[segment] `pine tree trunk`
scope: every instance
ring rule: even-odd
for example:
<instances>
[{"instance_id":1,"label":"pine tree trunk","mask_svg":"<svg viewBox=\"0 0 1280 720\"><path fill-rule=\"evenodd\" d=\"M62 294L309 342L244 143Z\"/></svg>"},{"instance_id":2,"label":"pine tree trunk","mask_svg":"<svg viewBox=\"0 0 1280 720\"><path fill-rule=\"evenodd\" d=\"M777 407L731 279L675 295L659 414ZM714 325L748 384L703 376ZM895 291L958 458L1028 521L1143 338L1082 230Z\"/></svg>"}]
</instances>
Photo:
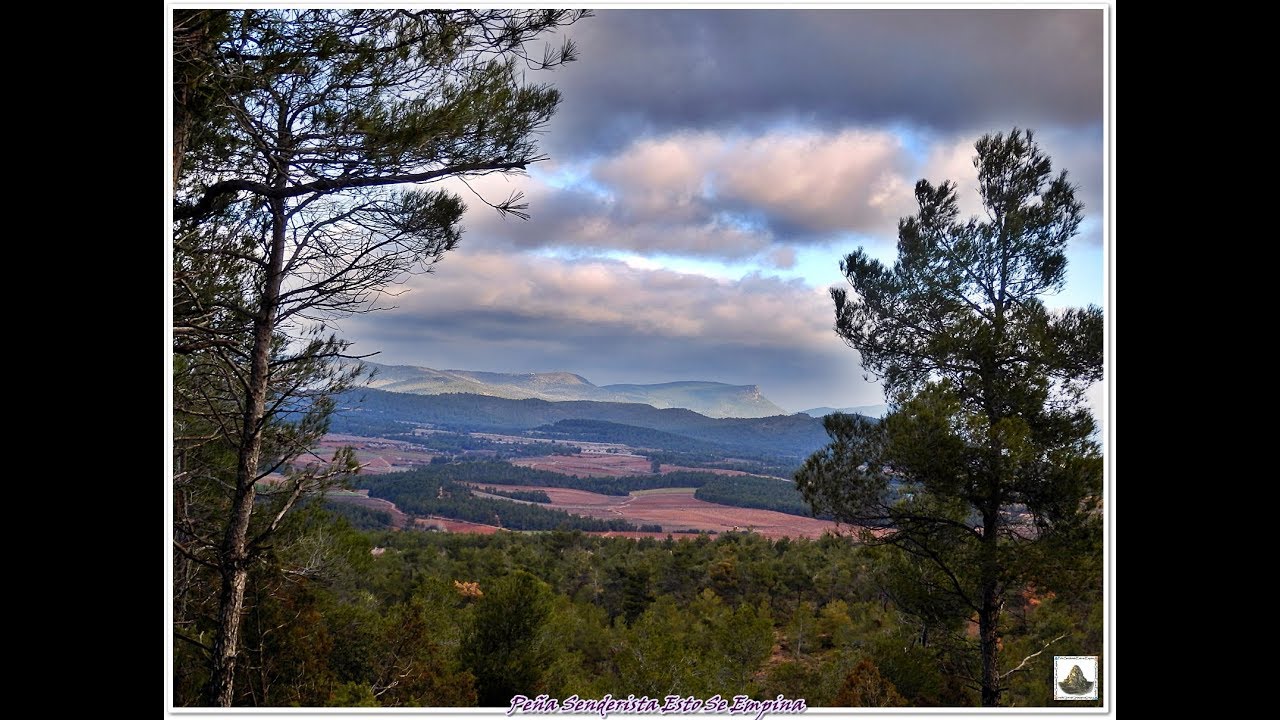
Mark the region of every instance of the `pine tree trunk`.
<instances>
[{"instance_id":1,"label":"pine tree trunk","mask_svg":"<svg viewBox=\"0 0 1280 720\"><path fill-rule=\"evenodd\" d=\"M234 681L240 628L250 559L249 530L256 494L255 485L261 458L268 389L270 384L270 357L281 288L286 222L283 200L272 199L272 242L262 301L254 325L254 339L235 482L235 492L220 552L222 584L219 600L219 620L214 644L213 669L210 690L212 705L229 708L234 702Z\"/></svg>"},{"instance_id":2,"label":"pine tree trunk","mask_svg":"<svg viewBox=\"0 0 1280 720\"><path fill-rule=\"evenodd\" d=\"M998 624L1001 612L1001 605L999 593L998 561L997 554L999 512L998 506L984 511L984 520L982 544L981 597L981 607L979 613L979 634L981 661L981 702L984 707L998 707L1000 694L998 667L998 645L999 641Z\"/></svg>"},{"instance_id":3,"label":"pine tree trunk","mask_svg":"<svg viewBox=\"0 0 1280 720\"><path fill-rule=\"evenodd\" d=\"M232 707L234 699L234 677L237 659L239 634L248 572L247 564L240 564L224 569L219 600L219 613L217 633L214 646L214 672L211 684L211 704L220 707Z\"/></svg>"},{"instance_id":4,"label":"pine tree trunk","mask_svg":"<svg viewBox=\"0 0 1280 720\"><path fill-rule=\"evenodd\" d=\"M1000 693L998 671L998 644L999 638L997 630L1000 611L994 583L983 587L982 607L979 616L979 631L982 666L981 685L981 702L984 707L998 707Z\"/></svg>"}]
</instances>

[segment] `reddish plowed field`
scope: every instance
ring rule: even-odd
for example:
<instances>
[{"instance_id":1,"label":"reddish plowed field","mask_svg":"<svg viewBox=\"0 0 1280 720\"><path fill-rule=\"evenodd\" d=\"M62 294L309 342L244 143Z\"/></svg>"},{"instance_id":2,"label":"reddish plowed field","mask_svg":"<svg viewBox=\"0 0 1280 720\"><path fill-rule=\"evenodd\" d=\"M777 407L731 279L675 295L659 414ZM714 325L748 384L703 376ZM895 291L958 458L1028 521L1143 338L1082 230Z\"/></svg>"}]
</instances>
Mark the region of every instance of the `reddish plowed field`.
<instances>
[{"instance_id":1,"label":"reddish plowed field","mask_svg":"<svg viewBox=\"0 0 1280 720\"><path fill-rule=\"evenodd\" d=\"M712 530L723 532L734 530L751 530L768 537L819 537L826 531L836 529L836 523L766 510L739 508L694 499L692 489L681 489L621 497L603 495L575 489L547 488L523 486L502 486L502 489L542 490L551 498L553 507L573 514L604 519L623 519L638 525L659 523L663 528L662 538L666 533L684 529Z\"/></svg>"},{"instance_id":2,"label":"reddish plowed field","mask_svg":"<svg viewBox=\"0 0 1280 720\"><path fill-rule=\"evenodd\" d=\"M571 456L542 456L509 460L510 464L533 469L544 470L566 475L605 477L617 477L639 475L647 475L651 473L651 461L643 457L602 454L582 454ZM710 468L698 468L667 464L663 464L659 467L662 473L683 471L707 472L725 475L747 475L750 473L734 470Z\"/></svg>"},{"instance_id":3,"label":"reddish plowed field","mask_svg":"<svg viewBox=\"0 0 1280 720\"><path fill-rule=\"evenodd\" d=\"M459 520L441 518L432 516L427 518L414 518L414 524L420 529L425 529L433 527L452 533L493 534L499 532L502 528Z\"/></svg>"},{"instance_id":4,"label":"reddish plowed field","mask_svg":"<svg viewBox=\"0 0 1280 720\"><path fill-rule=\"evenodd\" d=\"M660 537L685 529L724 532L735 530L752 530L768 537L817 537L838 527L831 522L771 511L731 507L694 499L692 489L666 490L622 497L571 489L513 486L497 486L502 488L545 491L552 500L551 506L573 514L604 519L623 519L638 525L657 524L663 527L663 533L618 532L597 534L625 537ZM339 447L354 446L365 473L383 473L412 469L429 463L434 454L410 443L393 440L346 435L327 435L315 450L315 454L326 459ZM512 464L570 475L608 477L650 474L651 464L645 457L602 453L588 453L572 456L551 456L515 459ZM419 528L434 526L444 531L491 534L502 529L493 526L439 518L413 518L413 524ZM409 518L387 501L366 498L342 500L391 512L398 527L407 524ZM687 470L705 471L728 475L748 474L733 470L691 468L665 464L660 467L663 472ZM677 538L695 537L689 534L676 533Z\"/></svg>"},{"instance_id":5,"label":"reddish plowed field","mask_svg":"<svg viewBox=\"0 0 1280 720\"><path fill-rule=\"evenodd\" d=\"M651 462L646 458L635 456L624 456L605 454L582 454L570 456L559 455L512 459L511 464L523 467L554 472L566 475L613 477L648 474L651 472Z\"/></svg>"},{"instance_id":6,"label":"reddish plowed field","mask_svg":"<svg viewBox=\"0 0 1280 720\"><path fill-rule=\"evenodd\" d=\"M350 446L355 449L358 462L363 466L361 472L368 474L379 474L409 470L429 464L435 454L411 443L393 440L349 435L330 434L325 436L313 451L315 455L327 461L338 448Z\"/></svg>"}]
</instances>

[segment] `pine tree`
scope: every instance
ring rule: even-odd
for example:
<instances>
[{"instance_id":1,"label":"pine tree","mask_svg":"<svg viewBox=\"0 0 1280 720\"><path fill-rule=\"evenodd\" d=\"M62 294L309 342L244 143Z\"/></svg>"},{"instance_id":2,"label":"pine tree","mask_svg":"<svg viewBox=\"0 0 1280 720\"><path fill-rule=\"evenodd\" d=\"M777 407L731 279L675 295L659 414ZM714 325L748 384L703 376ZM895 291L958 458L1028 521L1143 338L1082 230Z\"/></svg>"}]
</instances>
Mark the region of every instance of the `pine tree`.
<instances>
[{"instance_id":1,"label":"pine tree","mask_svg":"<svg viewBox=\"0 0 1280 720\"><path fill-rule=\"evenodd\" d=\"M326 429L334 395L355 382L359 366L342 363L350 345L331 331L337 317L370 310L385 291L408 273L427 270L458 243L464 202L448 190L427 186L447 179L516 172L541 159L535 139L560 102L556 89L524 82L518 68L549 68L574 59L571 43L532 57L526 47L535 37L584 17L582 12L527 10L272 10L175 12L174 216L175 492L175 546L181 562L216 574L218 587L212 644L178 633L210 654L209 704L231 706L245 593L251 564L264 559L282 519L300 500L341 481L356 466L349 452L319 464L294 463ZM503 213L526 217L519 195L489 204Z\"/></svg>"},{"instance_id":2,"label":"pine tree","mask_svg":"<svg viewBox=\"0 0 1280 720\"><path fill-rule=\"evenodd\" d=\"M1064 287L1067 241L1078 231L1083 209L1065 172L1056 175L1030 132L1014 131L984 136L976 143L975 163L985 218L960 219L955 184L917 182L918 213L899 222L898 259L888 268L859 249L840 264L854 292L833 288L837 334L860 353L864 368L881 379L895 408L881 423L835 413L823 421L833 442L806 461L795 480L815 509L864 528L867 541L898 547L920 571L898 589L899 604L945 630L956 627L944 621L977 618L977 670L971 678L984 706L997 705L1009 673L999 662L1001 612L1007 600L1031 584L1073 583L1099 593L1101 579L1090 559L1097 556L1102 498L1102 457L1094 439L1095 421L1083 401L1084 391L1102 376L1103 312L1098 308L1049 310L1042 299ZM964 646L967 639L959 632L954 644Z\"/></svg>"}]
</instances>

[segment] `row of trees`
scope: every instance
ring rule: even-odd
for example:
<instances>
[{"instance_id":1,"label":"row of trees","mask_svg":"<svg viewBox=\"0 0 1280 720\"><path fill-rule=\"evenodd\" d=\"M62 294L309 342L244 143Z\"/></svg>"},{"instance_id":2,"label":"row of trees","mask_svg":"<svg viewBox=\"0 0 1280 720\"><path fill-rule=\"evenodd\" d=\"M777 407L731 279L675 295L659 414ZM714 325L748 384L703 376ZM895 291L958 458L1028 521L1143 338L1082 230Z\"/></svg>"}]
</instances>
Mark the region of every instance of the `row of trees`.
<instances>
[{"instance_id":1,"label":"row of trees","mask_svg":"<svg viewBox=\"0 0 1280 720\"><path fill-rule=\"evenodd\" d=\"M531 486L553 488L569 488L615 496L625 496L634 491L667 488L699 488L724 476L712 472L698 471L678 471L657 475L652 474L610 477L567 475L551 471L523 467L503 461L454 461L437 463L433 460L430 465L401 474L407 483L419 482L418 486L424 490L428 484L459 483ZM377 488L390 482L395 476L365 477L358 481L360 487Z\"/></svg>"},{"instance_id":2,"label":"row of trees","mask_svg":"<svg viewBox=\"0 0 1280 720\"><path fill-rule=\"evenodd\" d=\"M380 498L393 502L401 511L418 516L438 516L517 530L549 530L561 528L597 532L638 530L637 526L621 518L602 519L569 514L563 510L478 496L470 486L446 479L447 475L438 472L439 466L432 466L424 469L361 477L360 487L368 488L370 497Z\"/></svg>"},{"instance_id":3,"label":"row of trees","mask_svg":"<svg viewBox=\"0 0 1280 720\"><path fill-rule=\"evenodd\" d=\"M344 480L357 466L350 452L340 452L325 463L297 462L325 430L334 395L357 382L360 366L333 362L348 356L349 344L330 331L337 317L369 310L390 287L409 273L427 271L458 243L464 204L457 194L431 184L493 173L517 172L542 158L535 140L560 101L556 89L524 81L523 70L551 68L575 58L569 42L531 56L530 41L582 17L582 12L523 10L180 10L173 13L173 298L175 637L205 654L210 667L205 702L228 707L241 697L234 687L247 590L255 566L279 566L275 535L298 502ZM490 204L501 213L524 217L524 205L515 196Z\"/></svg>"}]
</instances>

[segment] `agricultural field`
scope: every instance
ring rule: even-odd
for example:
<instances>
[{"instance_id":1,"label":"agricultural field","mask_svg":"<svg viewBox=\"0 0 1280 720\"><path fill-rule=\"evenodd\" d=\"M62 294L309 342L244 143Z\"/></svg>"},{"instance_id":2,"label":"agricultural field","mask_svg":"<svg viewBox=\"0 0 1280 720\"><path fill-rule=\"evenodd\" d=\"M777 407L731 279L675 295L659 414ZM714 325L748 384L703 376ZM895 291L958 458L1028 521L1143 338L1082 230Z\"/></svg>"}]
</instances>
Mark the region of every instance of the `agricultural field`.
<instances>
[{"instance_id":1,"label":"agricultural field","mask_svg":"<svg viewBox=\"0 0 1280 720\"><path fill-rule=\"evenodd\" d=\"M658 524L664 528L660 536L683 530L698 530L722 532L750 530L770 538L791 537L818 538L826 532L838 530L836 523L773 511L734 507L701 501L693 497L694 490L688 487L634 492L627 496L611 496L574 489L521 486L504 486L504 490L543 490L552 500L550 507L578 515L603 519L622 519L637 525Z\"/></svg>"},{"instance_id":2,"label":"agricultural field","mask_svg":"<svg viewBox=\"0 0 1280 720\"><path fill-rule=\"evenodd\" d=\"M419 518L414 518L414 527L421 530L428 530L440 532L490 535L504 530L494 525L487 525L454 519L436 517Z\"/></svg>"},{"instance_id":3,"label":"agricultural field","mask_svg":"<svg viewBox=\"0 0 1280 720\"><path fill-rule=\"evenodd\" d=\"M566 456L558 455L514 459L509 461L512 465L533 469L586 477L620 477L650 474L652 469L651 462L648 458L637 455L584 453L577 455ZM749 473L737 470L717 468L694 467L664 463L660 465L660 473L689 471L690 472L706 472L725 475L748 475Z\"/></svg>"},{"instance_id":4,"label":"agricultural field","mask_svg":"<svg viewBox=\"0 0 1280 720\"><path fill-rule=\"evenodd\" d=\"M816 538L839 528L833 522L770 510L738 507L695 499L693 487L638 490L622 497L578 489L502 484L502 490L544 491L552 502L543 506L588 518L626 521L637 526L661 525L662 533L615 531L601 534L640 537L699 531L710 532L753 531L770 538L791 537ZM511 459L509 464L528 469L547 471L568 476L611 478L652 475L652 461L623 446L594 446L577 455L553 455ZM321 457L331 456L334 450L346 445L355 448L365 476L412 470L429 465L435 454L409 442L392 439L335 434L326 436L314 453ZM387 500L367 497L367 490L331 495L331 500L391 513L395 526L450 532L490 534L499 530L497 526L454 519L413 517ZM748 475L740 471L689 467L662 464L662 474L686 471L709 472L729 476ZM483 492L484 483L467 483L478 497L490 497ZM487 434L485 439L513 441L513 437Z\"/></svg>"},{"instance_id":5,"label":"agricultural field","mask_svg":"<svg viewBox=\"0 0 1280 720\"><path fill-rule=\"evenodd\" d=\"M328 461L337 449L348 446L354 447L362 473L377 474L409 470L429 464L436 454L412 443L392 439L349 435L331 434L325 436L312 452L322 460Z\"/></svg>"},{"instance_id":6,"label":"agricultural field","mask_svg":"<svg viewBox=\"0 0 1280 720\"><path fill-rule=\"evenodd\" d=\"M647 474L651 473L651 461L643 456L627 454L583 453L578 455L533 457L510 460L511 464L532 469L545 470L566 475L605 477L618 477Z\"/></svg>"}]
</instances>

